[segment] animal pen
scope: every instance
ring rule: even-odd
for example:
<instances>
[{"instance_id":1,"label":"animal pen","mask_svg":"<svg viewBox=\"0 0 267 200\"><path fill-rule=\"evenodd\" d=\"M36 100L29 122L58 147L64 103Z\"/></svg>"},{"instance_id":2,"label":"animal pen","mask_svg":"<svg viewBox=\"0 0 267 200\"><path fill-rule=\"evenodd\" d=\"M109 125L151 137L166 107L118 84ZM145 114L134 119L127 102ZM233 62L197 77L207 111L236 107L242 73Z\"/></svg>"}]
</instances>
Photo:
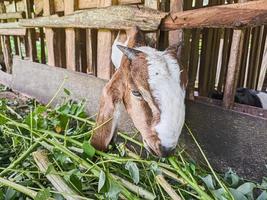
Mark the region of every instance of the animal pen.
<instances>
[{"instance_id":1,"label":"animal pen","mask_svg":"<svg viewBox=\"0 0 267 200\"><path fill-rule=\"evenodd\" d=\"M235 88L242 87L265 91L267 87L267 39L267 0L261 0L248 2L228 0L183 0L107 0L12 0L6 1L0 0L0 28L1 50L3 57L0 75L0 82L20 92L36 98L42 102L48 102L67 75L66 87L73 92L73 98L86 98L90 104L86 110L92 114L97 112L99 96L104 85L116 71L111 61L112 45L119 31L123 32L136 25L145 33L149 45L162 50L183 40L182 59L183 67L188 73L186 120L192 129L197 134L197 138L217 170L224 170L229 166L245 176L256 179L266 173L265 165L267 157L266 135L267 125L267 110L234 103ZM125 113L119 128L123 130L132 130L133 126ZM209 94L215 89L225 93L222 101L210 99ZM189 149L193 144L185 133L184 140Z\"/></svg>"}]
</instances>

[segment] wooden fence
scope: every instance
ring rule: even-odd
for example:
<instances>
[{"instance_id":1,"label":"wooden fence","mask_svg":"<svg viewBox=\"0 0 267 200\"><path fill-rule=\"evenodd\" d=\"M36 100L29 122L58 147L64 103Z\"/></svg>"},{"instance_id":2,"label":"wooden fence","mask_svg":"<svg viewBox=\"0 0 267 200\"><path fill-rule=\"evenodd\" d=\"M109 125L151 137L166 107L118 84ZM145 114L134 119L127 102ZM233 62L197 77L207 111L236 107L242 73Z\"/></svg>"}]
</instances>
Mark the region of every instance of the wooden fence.
<instances>
[{"instance_id":1,"label":"wooden fence","mask_svg":"<svg viewBox=\"0 0 267 200\"><path fill-rule=\"evenodd\" d=\"M194 100L194 91L198 91L200 96L207 96L214 89L222 91L230 84L228 91L237 87L246 87L261 90L266 90L267 86L266 70L267 66L267 30L266 21L267 5L266 1L251 2L240 6L232 0L186 0L183 4L182 0L67 0L40 0L6 1L0 0L0 35L3 58L3 65L8 73L12 73L12 56L16 56L33 61L80 72L92 74L100 78L109 79L115 70L111 62L111 46L119 29L126 29L136 24L140 26L142 30L149 32L147 36L153 46L163 50L170 44L176 43L180 40L181 30L176 30L183 27L184 37L183 61L189 76L188 97ZM234 4L218 8L212 7L221 4ZM233 102L233 94L230 94L230 99L224 101ZM238 33L233 28L242 28ZM108 7L112 5L122 5L114 7ZM233 74L232 78L226 73ZM173 14L167 15L170 10ZM230 69L231 63L234 67ZM226 102L226 107L230 107ZM183 12L177 11L186 10Z\"/></svg>"}]
</instances>

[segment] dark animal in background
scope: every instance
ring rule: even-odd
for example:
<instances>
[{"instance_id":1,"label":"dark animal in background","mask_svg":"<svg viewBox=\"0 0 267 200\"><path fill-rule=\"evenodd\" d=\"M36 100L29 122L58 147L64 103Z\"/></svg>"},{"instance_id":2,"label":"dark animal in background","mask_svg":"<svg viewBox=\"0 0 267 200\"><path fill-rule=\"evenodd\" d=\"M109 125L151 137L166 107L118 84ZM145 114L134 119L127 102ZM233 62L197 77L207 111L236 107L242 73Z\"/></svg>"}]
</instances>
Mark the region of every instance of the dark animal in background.
<instances>
[{"instance_id":1,"label":"dark animal in background","mask_svg":"<svg viewBox=\"0 0 267 200\"><path fill-rule=\"evenodd\" d=\"M260 92L255 90L244 88L238 88L235 95L235 102L237 103L244 104L248 105L265 109L267 109L267 92ZM223 98L223 93L215 90L209 94L209 96L210 98L222 100Z\"/></svg>"}]
</instances>

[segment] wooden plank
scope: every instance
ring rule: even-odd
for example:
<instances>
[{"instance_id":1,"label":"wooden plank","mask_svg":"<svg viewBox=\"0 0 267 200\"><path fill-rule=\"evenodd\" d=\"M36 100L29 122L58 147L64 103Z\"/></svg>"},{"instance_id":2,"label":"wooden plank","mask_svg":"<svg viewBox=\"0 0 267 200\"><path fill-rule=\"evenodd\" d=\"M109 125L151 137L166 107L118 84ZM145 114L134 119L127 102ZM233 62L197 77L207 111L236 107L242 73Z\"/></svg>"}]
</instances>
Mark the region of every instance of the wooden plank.
<instances>
[{"instance_id":1,"label":"wooden plank","mask_svg":"<svg viewBox=\"0 0 267 200\"><path fill-rule=\"evenodd\" d=\"M222 59L221 68L217 90L222 92L223 90L224 85L226 76L226 73L228 68L227 64L228 65L230 55L230 51L232 40L232 38L233 30L229 29L225 29L224 32L224 39L223 46Z\"/></svg>"},{"instance_id":2,"label":"wooden plank","mask_svg":"<svg viewBox=\"0 0 267 200\"><path fill-rule=\"evenodd\" d=\"M21 44L21 39L20 37L16 37L15 35L14 40L15 47L16 53L16 55L19 55L21 59L23 57L22 53ZM18 8L17 7L17 2L14 2L15 11L16 13ZM18 21L18 19L15 19L15 21ZM24 16L25 15L21 16L24 17Z\"/></svg>"},{"instance_id":3,"label":"wooden plank","mask_svg":"<svg viewBox=\"0 0 267 200\"><path fill-rule=\"evenodd\" d=\"M37 57L36 40L36 32L34 28L32 28L27 30L26 35L28 43L28 48L26 50L26 55L28 55L31 61L36 62L38 61ZM25 9L26 18L32 18L33 6L31 2L31 0L24 0L24 2L26 10Z\"/></svg>"},{"instance_id":4,"label":"wooden plank","mask_svg":"<svg viewBox=\"0 0 267 200\"><path fill-rule=\"evenodd\" d=\"M78 52L76 41L76 34L75 29L71 28L67 28L65 31L66 37L66 68L70 70L76 71L77 68L78 70L77 50ZM68 15L74 12L77 6L78 1L76 0L69 0L67 5L65 2L64 7L65 5L64 9L65 15Z\"/></svg>"},{"instance_id":5,"label":"wooden plank","mask_svg":"<svg viewBox=\"0 0 267 200\"><path fill-rule=\"evenodd\" d=\"M53 66L58 66L58 64L56 58L56 51L54 41L55 43L55 33L53 29L49 28L45 28L45 34L47 47L48 59L48 65ZM52 0L48 0L46 4L44 4L44 16L48 16L52 14L54 14L54 5Z\"/></svg>"},{"instance_id":6,"label":"wooden plank","mask_svg":"<svg viewBox=\"0 0 267 200\"><path fill-rule=\"evenodd\" d=\"M8 22L6 23L0 23L0 29L25 29L25 27L21 27L18 22Z\"/></svg>"},{"instance_id":7,"label":"wooden plank","mask_svg":"<svg viewBox=\"0 0 267 200\"><path fill-rule=\"evenodd\" d=\"M161 30L175 30L181 28L200 28L204 27L223 28L240 28L250 26L257 26L267 24L267 0L260 0L244 3L239 3L227 5L214 6L210 7L197 9L181 12L173 13L164 19L161 25Z\"/></svg>"},{"instance_id":8,"label":"wooden plank","mask_svg":"<svg viewBox=\"0 0 267 200\"><path fill-rule=\"evenodd\" d=\"M21 28L17 29L0 29L0 35L5 35L20 36L25 36L26 34L26 28Z\"/></svg>"},{"instance_id":9,"label":"wooden plank","mask_svg":"<svg viewBox=\"0 0 267 200\"><path fill-rule=\"evenodd\" d=\"M98 32L97 51L97 77L104 79L110 79L112 70L111 56L112 46L112 34L110 31L102 29L101 28ZM98 7L102 7L111 6L112 4L112 0L98 0Z\"/></svg>"},{"instance_id":10,"label":"wooden plank","mask_svg":"<svg viewBox=\"0 0 267 200\"><path fill-rule=\"evenodd\" d=\"M6 19L22 19L24 16L24 12L11 12L9 13L4 13L0 14L0 18L1 20Z\"/></svg>"},{"instance_id":11,"label":"wooden plank","mask_svg":"<svg viewBox=\"0 0 267 200\"><path fill-rule=\"evenodd\" d=\"M2 51L4 57L4 61L7 73L12 73L12 51L11 47L10 40L9 36L5 36L0 36ZM0 13L5 13L6 11L5 6L3 2L0 2ZM5 20L0 20L0 21L5 22L7 21Z\"/></svg>"},{"instance_id":12,"label":"wooden plank","mask_svg":"<svg viewBox=\"0 0 267 200\"><path fill-rule=\"evenodd\" d=\"M54 0L53 3L53 13L59 12L63 12L64 10L64 0ZM35 9L35 13L36 15L40 15L45 8L43 8L47 5L44 5L44 0L38 0L34 0ZM46 1L48 0L45 0Z\"/></svg>"},{"instance_id":13,"label":"wooden plank","mask_svg":"<svg viewBox=\"0 0 267 200\"><path fill-rule=\"evenodd\" d=\"M263 55L262 60L260 74L258 83L257 90L262 91L260 90L265 89L263 88L264 84L264 80L266 79L267 81L267 40L266 38L265 42Z\"/></svg>"},{"instance_id":14,"label":"wooden plank","mask_svg":"<svg viewBox=\"0 0 267 200\"><path fill-rule=\"evenodd\" d=\"M7 14L8 13L13 12L24 12L25 10L25 6L23 1L12 1L12 3L5 5L6 9Z\"/></svg>"},{"instance_id":15,"label":"wooden plank","mask_svg":"<svg viewBox=\"0 0 267 200\"><path fill-rule=\"evenodd\" d=\"M169 45L179 44L177 43L180 41L182 41L182 29L179 30L169 31ZM170 11L171 13L178 12L182 11L183 9L183 0L170 0Z\"/></svg>"},{"instance_id":16,"label":"wooden plank","mask_svg":"<svg viewBox=\"0 0 267 200\"><path fill-rule=\"evenodd\" d=\"M160 32L155 32L157 33L150 33L145 35L146 39L146 41L148 41L149 46L156 48L158 48L158 41L160 34ZM144 5L145 7L157 10L159 10L160 2L159 0L145 0L144 3Z\"/></svg>"},{"instance_id":17,"label":"wooden plank","mask_svg":"<svg viewBox=\"0 0 267 200\"><path fill-rule=\"evenodd\" d=\"M1 36L1 40L2 50L4 56L4 60L6 68L7 73L11 73L12 71L12 51L9 37L7 36Z\"/></svg>"},{"instance_id":18,"label":"wooden plank","mask_svg":"<svg viewBox=\"0 0 267 200\"><path fill-rule=\"evenodd\" d=\"M245 29L244 37L243 52L241 62L240 72L238 84L238 87L245 87L244 81L245 81L246 72L247 66L247 60L249 48L250 40L250 34L251 29L249 28L247 29Z\"/></svg>"},{"instance_id":19,"label":"wooden plank","mask_svg":"<svg viewBox=\"0 0 267 200\"><path fill-rule=\"evenodd\" d=\"M77 10L78 9L83 9L94 8L98 7L98 3L97 0L78 0ZM43 1L45 0L34 0L35 9L35 13L36 15L40 15L43 9ZM55 5L55 12L63 12L64 10L64 1L62 0L56 0L54 1ZM142 2L142 0L117 0L117 1L119 5L132 4L141 4Z\"/></svg>"},{"instance_id":20,"label":"wooden plank","mask_svg":"<svg viewBox=\"0 0 267 200\"><path fill-rule=\"evenodd\" d=\"M240 30L234 30L232 44L231 49L231 53L228 66L227 75L225 85L223 101L223 106L228 109L232 108L234 104L234 99L236 90L240 67L242 53L242 49L244 40L244 31Z\"/></svg>"},{"instance_id":21,"label":"wooden plank","mask_svg":"<svg viewBox=\"0 0 267 200\"><path fill-rule=\"evenodd\" d=\"M62 28L86 28L105 29L122 30L129 29L134 26L139 26L140 29L144 31L157 31L162 19L168 14L166 13L147 8L140 7L140 8L128 6L110 6L110 7L78 11L71 15L59 17L55 16L41 17L33 19L21 19L19 24L24 27L39 27Z\"/></svg>"}]
</instances>

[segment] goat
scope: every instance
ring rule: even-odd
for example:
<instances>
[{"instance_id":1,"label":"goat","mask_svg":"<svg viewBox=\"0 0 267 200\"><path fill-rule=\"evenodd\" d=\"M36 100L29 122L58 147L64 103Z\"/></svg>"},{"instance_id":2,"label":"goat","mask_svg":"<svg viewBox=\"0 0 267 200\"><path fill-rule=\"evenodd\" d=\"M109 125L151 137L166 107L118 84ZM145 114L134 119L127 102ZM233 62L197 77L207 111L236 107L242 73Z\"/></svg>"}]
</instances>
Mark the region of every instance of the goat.
<instances>
[{"instance_id":1,"label":"goat","mask_svg":"<svg viewBox=\"0 0 267 200\"><path fill-rule=\"evenodd\" d=\"M267 109L267 92L260 92L255 90L244 88L237 88L237 90L235 96L235 102L237 103L244 104L248 105L265 109ZM216 91L212 91L209 95L210 98L222 100L223 98L223 93L221 92Z\"/></svg>"},{"instance_id":2,"label":"goat","mask_svg":"<svg viewBox=\"0 0 267 200\"><path fill-rule=\"evenodd\" d=\"M186 71L181 68L176 55L181 46L170 47L164 51L158 51L150 47L145 46L144 34L135 26L127 35L127 43L128 47L120 45L116 45L123 54L122 58L116 54L111 57L120 60L113 63L120 63L120 66L104 88L100 101L100 106L96 122L97 126L100 126L93 134L91 139L91 143L97 150L107 150L108 146L112 139L116 130L118 119L118 104L123 103L134 124L141 134L145 148L150 152L156 156L165 157L172 153L175 149L184 123L185 115L185 106L184 102L185 96L185 90L187 82L187 76ZM116 42L113 46L113 52L115 48Z\"/></svg>"}]
</instances>

